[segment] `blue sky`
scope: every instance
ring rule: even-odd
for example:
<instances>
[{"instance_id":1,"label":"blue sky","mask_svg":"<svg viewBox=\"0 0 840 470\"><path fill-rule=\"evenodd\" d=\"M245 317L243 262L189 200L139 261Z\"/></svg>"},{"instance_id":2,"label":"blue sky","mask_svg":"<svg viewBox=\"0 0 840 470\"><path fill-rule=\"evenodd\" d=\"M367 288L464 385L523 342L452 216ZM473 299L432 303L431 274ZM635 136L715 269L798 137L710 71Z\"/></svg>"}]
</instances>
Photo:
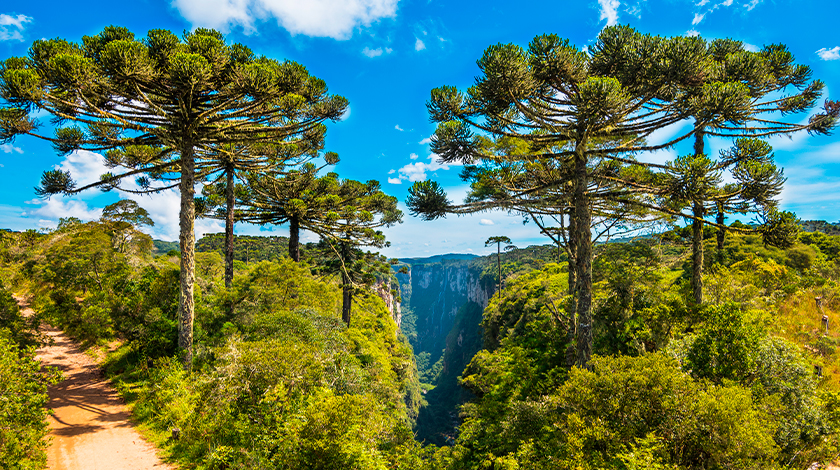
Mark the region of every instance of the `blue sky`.
<instances>
[{"instance_id":1,"label":"blue sky","mask_svg":"<svg viewBox=\"0 0 840 470\"><path fill-rule=\"evenodd\" d=\"M523 0L517 2L420 0L138 0L131 2L77 1L73 2L5 0L0 8L0 58L24 55L34 39L60 37L76 41L111 24L128 27L139 36L156 27L179 32L203 25L224 31L229 40L244 43L261 55L298 61L327 83L332 92L349 98L351 110L343 121L329 125L326 148L339 153L341 161L335 170L344 178L381 180L384 190L403 201L411 182L430 177L442 183L456 201L467 191L457 176L460 168L439 165L429 151L428 138L434 130L424 107L431 89L440 85L469 86L478 72L475 62L487 46L497 43L527 44L536 34L555 33L581 47L591 44L605 24L629 24L643 32L662 35L699 34L706 38L731 37L756 47L773 43L786 43L799 62L812 66L813 76L827 83L826 97L840 98L840 40L835 27L840 10L837 0L649 0L645 1L597 0L570 2ZM20 229L53 227L60 216L75 216L86 220L98 218L101 208L121 196L94 191L71 198L57 196L42 202L33 192L43 170L58 167L71 170L79 181L94 181L103 169L100 157L85 151L65 156L56 155L50 146L31 137L0 146L0 228ZM840 132L828 137L801 136L773 139L777 160L788 178L781 205L804 219L840 220ZM519 246L547 243L531 225L523 225L519 216L495 212L425 223L406 214L403 225L385 230L393 245L383 252L392 257L424 256L449 252L489 253L482 242L492 235L507 235ZM177 240L177 193L137 198L157 222L151 234L164 240ZM240 225L236 232L246 234L287 233L285 228ZM220 223L206 220L197 222L198 232L221 231ZM688 150L679 148L648 158L666 160ZM722 140L710 143L712 152L729 146Z\"/></svg>"}]
</instances>

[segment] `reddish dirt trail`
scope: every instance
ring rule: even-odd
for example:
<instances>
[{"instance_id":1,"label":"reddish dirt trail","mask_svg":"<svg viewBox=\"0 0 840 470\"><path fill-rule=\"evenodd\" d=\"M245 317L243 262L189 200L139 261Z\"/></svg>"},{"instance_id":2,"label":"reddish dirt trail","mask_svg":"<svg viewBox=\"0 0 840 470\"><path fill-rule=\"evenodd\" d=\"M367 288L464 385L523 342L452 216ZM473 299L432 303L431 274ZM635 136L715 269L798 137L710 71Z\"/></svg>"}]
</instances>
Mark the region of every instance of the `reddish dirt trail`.
<instances>
[{"instance_id":1,"label":"reddish dirt trail","mask_svg":"<svg viewBox=\"0 0 840 470\"><path fill-rule=\"evenodd\" d=\"M51 445L48 449L48 469L53 470L171 470L175 468L163 463L157 456L155 448L141 437L130 420L130 412L116 392L104 377L92 358L82 352L79 347L59 330L45 325L42 331L52 339L53 343L38 350L38 359L45 365L60 368L66 380L49 388L49 407L54 413L49 417ZM25 314L32 312L21 301Z\"/></svg>"}]
</instances>

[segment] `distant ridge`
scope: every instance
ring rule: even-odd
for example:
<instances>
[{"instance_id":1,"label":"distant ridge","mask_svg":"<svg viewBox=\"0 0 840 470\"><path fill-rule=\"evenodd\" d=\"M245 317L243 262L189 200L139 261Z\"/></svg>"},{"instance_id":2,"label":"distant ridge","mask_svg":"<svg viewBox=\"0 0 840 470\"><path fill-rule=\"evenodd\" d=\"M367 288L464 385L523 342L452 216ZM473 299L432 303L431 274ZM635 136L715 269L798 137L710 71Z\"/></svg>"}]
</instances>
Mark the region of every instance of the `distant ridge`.
<instances>
[{"instance_id":1,"label":"distant ridge","mask_svg":"<svg viewBox=\"0 0 840 470\"><path fill-rule=\"evenodd\" d=\"M439 262L445 260L469 260L480 257L479 255L466 253L451 253L447 254L435 255L434 256L422 258L401 258L397 259L402 263L416 265L421 264L429 264Z\"/></svg>"},{"instance_id":2,"label":"distant ridge","mask_svg":"<svg viewBox=\"0 0 840 470\"><path fill-rule=\"evenodd\" d=\"M805 232L821 232L830 235L840 235L840 222L831 223L821 220L809 220L805 221L800 221L800 225Z\"/></svg>"}]
</instances>

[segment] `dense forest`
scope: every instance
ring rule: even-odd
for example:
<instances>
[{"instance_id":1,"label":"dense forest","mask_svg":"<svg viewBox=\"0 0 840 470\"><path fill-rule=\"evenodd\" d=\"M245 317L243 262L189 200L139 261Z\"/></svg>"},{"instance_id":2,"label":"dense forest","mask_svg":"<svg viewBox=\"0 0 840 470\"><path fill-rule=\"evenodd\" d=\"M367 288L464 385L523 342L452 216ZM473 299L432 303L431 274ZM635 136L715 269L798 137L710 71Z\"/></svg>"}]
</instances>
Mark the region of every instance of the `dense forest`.
<instances>
[{"instance_id":1,"label":"dense forest","mask_svg":"<svg viewBox=\"0 0 840 470\"><path fill-rule=\"evenodd\" d=\"M840 118L840 103L826 100L817 108L824 85L781 44L754 51L737 40L650 36L624 26L611 26L585 51L554 35L537 36L527 47L501 43L485 50L474 85L464 91L448 86L433 89L426 108L437 127L430 146L442 162L463 165L461 177L470 189L462 202L453 201L435 180L414 182L405 203L412 215L427 220L499 209L519 216L547 238L547 245L518 248L503 233L485 240L492 256L442 255L425 259L388 259L374 250L389 247L383 230L401 222L404 214L376 180L362 182L338 176L338 155L326 151L326 125L347 113L349 104L298 63L258 56L242 44L229 44L219 31L198 28L181 36L155 29L139 40L126 28L110 27L77 43L62 39L35 40L27 57L8 58L0 69L0 144L22 137L47 139L62 155L81 150L102 152L109 172L84 185L63 167L45 171L35 191L44 198L96 188L135 195L180 189L178 245L146 235L155 222L135 200L123 199L105 207L98 221L63 217L54 230L0 231L0 461L5 468L36 469L45 465L47 388L62 375L34 360L41 322L63 329L85 349L101 352L103 368L149 439L182 468L373 469L805 469L835 461L840 453L840 338L835 323L840 304L840 236L834 223L802 221L779 206L785 177L766 138L777 135L830 134ZM236 236L235 223L288 226L289 237ZM645 161L646 153L691 142L693 151L663 164ZM223 220L226 231L195 240L196 218ZM690 122L666 143L650 142L657 130ZM54 134L45 133L34 112L53 115ZM713 136L729 143L717 156L706 153ZM302 230L317 235L317 243L302 243ZM31 306L34 314L22 316L21 303Z\"/></svg>"}]
</instances>

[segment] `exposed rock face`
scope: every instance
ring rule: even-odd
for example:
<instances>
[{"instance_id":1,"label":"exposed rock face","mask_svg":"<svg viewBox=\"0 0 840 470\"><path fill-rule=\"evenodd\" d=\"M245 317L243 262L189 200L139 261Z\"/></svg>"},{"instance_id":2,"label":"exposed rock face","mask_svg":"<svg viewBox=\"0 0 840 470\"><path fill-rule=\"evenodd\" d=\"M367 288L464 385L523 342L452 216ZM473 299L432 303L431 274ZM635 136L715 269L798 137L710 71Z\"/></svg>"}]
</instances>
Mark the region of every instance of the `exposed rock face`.
<instances>
[{"instance_id":1,"label":"exposed rock face","mask_svg":"<svg viewBox=\"0 0 840 470\"><path fill-rule=\"evenodd\" d=\"M415 426L416 435L421 440L439 445L451 444L456 435L459 422L457 410L459 405L471 399L472 395L458 384L457 378L482 345L481 320L482 314L495 290L495 283L490 279L482 281L481 276L482 268L476 259L447 259L443 256L430 260L401 260L408 265L409 274L397 274L406 308L405 326L403 330L409 336L415 353L419 357L428 354L424 359L426 370L430 374L438 370L435 377L427 376L425 380L432 380L435 387L425 395L429 405L421 407Z\"/></svg>"},{"instance_id":2,"label":"exposed rock face","mask_svg":"<svg viewBox=\"0 0 840 470\"><path fill-rule=\"evenodd\" d=\"M399 285L393 285L390 278L386 280L377 280L377 282L373 288L377 294L385 303L387 308L398 327L400 327L402 319L401 304L397 299L399 295Z\"/></svg>"},{"instance_id":3,"label":"exposed rock face","mask_svg":"<svg viewBox=\"0 0 840 470\"><path fill-rule=\"evenodd\" d=\"M442 260L442 262L410 264L408 274L398 276L406 305L410 307L416 317L416 328L417 338L413 343L415 354L429 352L431 364L439 359L446 344L446 339L454 325L455 318L460 308L469 302L477 304L484 309L493 293L494 285L483 285L480 279L481 270L470 260ZM480 325L473 325L477 330Z\"/></svg>"}]
</instances>

